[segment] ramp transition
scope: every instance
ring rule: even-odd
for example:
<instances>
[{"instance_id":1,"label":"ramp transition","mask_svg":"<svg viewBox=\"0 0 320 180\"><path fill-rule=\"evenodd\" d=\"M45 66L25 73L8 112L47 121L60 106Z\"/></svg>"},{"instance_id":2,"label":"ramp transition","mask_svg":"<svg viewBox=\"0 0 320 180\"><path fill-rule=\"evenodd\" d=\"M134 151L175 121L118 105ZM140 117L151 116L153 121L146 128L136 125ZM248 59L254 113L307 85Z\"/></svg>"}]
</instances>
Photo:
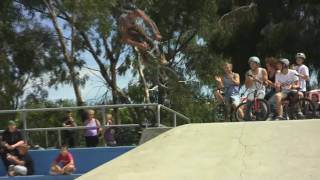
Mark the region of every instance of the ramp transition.
<instances>
[{"instance_id":1,"label":"ramp transition","mask_svg":"<svg viewBox=\"0 0 320 180\"><path fill-rule=\"evenodd\" d=\"M307 121L292 121L258 122L224 123L204 124L192 124L181 126L166 132L123 155L97 168L77 179L84 180L103 180L107 179L118 180L209 180L217 179L224 180L294 180L315 180L320 178L320 146L319 142L320 134L320 120L311 120Z\"/></svg>"}]
</instances>

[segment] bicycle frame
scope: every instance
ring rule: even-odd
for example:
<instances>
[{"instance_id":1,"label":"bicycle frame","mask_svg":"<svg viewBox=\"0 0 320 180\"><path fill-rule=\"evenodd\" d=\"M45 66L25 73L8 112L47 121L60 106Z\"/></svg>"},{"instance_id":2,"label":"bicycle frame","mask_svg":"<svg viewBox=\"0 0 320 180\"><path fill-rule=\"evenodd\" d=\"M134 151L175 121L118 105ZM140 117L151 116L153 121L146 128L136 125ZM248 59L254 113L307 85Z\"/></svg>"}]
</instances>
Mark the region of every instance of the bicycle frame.
<instances>
[{"instance_id":1,"label":"bicycle frame","mask_svg":"<svg viewBox=\"0 0 320 180\"><path fill-rule=\"evenodd\" d=\"M242 97L241 103L247 103L249 105L250 109L251 109L255 112L259 111L260 107L259 98L258 98L260 94L263 94L258 92L261 90L264 90L264 86L262 82L255 82L257 83L261 86L256 86L259 88L247 94L248 95L244 98L242 98L244 94L249 90L247 88L246 91L241 95L240 100ZM252 101L249 100L249 96L252 94L253 94L253 98L254 97ZM246 110L249 111L249 109Z\"/></svg>"}]
</instances>

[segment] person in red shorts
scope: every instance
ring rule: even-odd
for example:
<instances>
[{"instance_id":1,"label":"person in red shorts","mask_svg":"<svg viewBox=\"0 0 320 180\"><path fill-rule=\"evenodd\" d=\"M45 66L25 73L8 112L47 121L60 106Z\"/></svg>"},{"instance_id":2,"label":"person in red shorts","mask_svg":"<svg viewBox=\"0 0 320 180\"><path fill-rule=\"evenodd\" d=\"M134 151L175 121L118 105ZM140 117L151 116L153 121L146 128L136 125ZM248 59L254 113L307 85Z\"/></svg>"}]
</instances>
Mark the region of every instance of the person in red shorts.
<instances>
[{"instance_id":1,"label":"person in red shorts","mask_svg":"<svg viewBox=\"0 0 320 180\"><path fill-rule=\"evenodd\" d=\"M51 169L50 174L53 175L65 175L72 174L76 169L74 161L72 154L68 151L68 147L65 145L64 145L60 148L60 152L58 156L56 157L51 166Z\"/></svg>"}]
</instances>

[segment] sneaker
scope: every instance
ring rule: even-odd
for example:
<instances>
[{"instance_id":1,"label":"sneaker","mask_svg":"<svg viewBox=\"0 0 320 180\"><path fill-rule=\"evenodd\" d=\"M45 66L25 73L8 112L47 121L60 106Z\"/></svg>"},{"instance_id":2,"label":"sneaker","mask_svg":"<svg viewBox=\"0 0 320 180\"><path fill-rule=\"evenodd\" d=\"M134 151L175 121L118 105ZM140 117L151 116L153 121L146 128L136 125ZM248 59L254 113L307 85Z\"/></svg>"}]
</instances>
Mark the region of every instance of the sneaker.
<instances>
[{"instance_id":1,"label":"sneaker","mask_svg":"<svg viewBox=\"0 0 320 180\"><path fill-rule=\"evenodd\" d=\"M305 117L303 113L302 112L298 112L297 115L298 120L299 119L303 119Z\"/></svg>"},{"instance_id":2,"label":"sneaker","mask_svg":"<svg viewBox=\"0 0 320 180\"><path fill-rule=\"evenodd\" d=\"M275 121L279 120L283 120L285 119L281 116L276 116L278 117L275 117L274 121L275 119Z\"/></svg>"}]
</instances>

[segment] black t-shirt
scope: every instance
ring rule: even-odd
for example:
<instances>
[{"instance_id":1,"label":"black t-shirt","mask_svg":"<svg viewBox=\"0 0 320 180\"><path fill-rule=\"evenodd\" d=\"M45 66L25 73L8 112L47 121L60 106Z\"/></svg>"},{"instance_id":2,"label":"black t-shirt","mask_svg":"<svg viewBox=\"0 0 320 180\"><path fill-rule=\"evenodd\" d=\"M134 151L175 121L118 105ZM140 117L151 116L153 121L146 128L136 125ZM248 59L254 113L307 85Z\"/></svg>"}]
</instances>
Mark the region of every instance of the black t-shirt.
<instances>
[{"instance_id":1,"label":"black t-shirt","mask_svg":"<svg viewBox=\"0 0 320 180\"><path fill-rule=\"evenodd\" d=\"M33 160L29 154L28 153L24 155L20 155L19 153L18 158L20 161L24 161L25 163L25 165L24 165L27 169L27 175L33 175L34 173L34 165Z\"/></svg>"},{"instance_id":2,"label":"black t-shirt","mask_svg":"<svg viewBox=\"0 0 320 180\"><path fill-rule=\"evenodd\" d=\"M10 132L9 130L5 130L2 135L2 141L3 141L9 144L9 145L13 145L22 140L23 140L21 132L18 130L17 130L14 132Z\"/></svg>"}]
</instances>

